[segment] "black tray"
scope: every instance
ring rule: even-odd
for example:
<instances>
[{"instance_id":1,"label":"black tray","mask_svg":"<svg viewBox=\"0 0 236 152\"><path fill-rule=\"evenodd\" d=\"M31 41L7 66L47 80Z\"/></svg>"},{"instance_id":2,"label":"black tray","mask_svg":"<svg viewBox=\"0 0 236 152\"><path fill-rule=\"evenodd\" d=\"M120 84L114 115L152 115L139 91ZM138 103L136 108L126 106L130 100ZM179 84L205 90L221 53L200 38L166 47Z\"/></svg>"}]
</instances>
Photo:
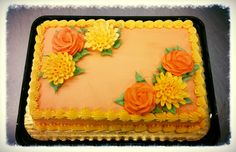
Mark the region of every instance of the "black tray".
<instances>
[{"instance_id":1,"label":"black tray","mask_svg":"<svg viewBox=\"0 0 236 152\"><path fill-rule=\"evenodd\" d=\"M32 25L30 34L26 60L25 65L23 81L22 85L20 101L15 135L17 143L24 146L35 145L74 145L72 146L79 145L87 146L85 145L108 146L123 146L136 145L147 146L160 145L171 146L175 145L182 146L211 145L215 145L220 137L220 133L218 116L215 99L212 77L211 69L208 51L207 47L206 34L204 25L201 20L195 17L189 16L127 16L123 17L113 16L41 16L34 21ZM27 100L30 78L33 57L36 32L36 27L40 24L47 20L54 20L52 19L61 20L67 20L90 19L99 19L101 18L105 19L126 20L144 20L142 21L151 20L159 20L157 19L166 20L168 19L173 20L178 20L176 19L185 20L190 19L194 23L194 27L195 27L200 38L200 42L202 50L203 65L205 70L204 72L205 76L205 80L210 112L210 127L207 135L198 141L185 141L181 142L175 141L172 142L168 141L160 142L162 141L122 141L124 140L118 141L113 140L109 141L104 140L100 141L87 141L89 140L81 141L77 140L73 141L43 141L37 140L31 137L26 130L24 124L24 116L26 112L25 110L27 103L26 98Z\"/></svg>"}]
</instances>

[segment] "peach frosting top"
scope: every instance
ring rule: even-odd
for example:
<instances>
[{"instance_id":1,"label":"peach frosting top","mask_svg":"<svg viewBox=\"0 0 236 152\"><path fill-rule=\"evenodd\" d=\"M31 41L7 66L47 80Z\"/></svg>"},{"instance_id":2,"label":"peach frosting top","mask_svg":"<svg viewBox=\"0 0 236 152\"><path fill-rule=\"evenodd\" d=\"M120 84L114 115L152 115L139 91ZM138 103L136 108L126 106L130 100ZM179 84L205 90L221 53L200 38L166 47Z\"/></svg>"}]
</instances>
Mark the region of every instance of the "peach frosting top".
<instances>
[{"instance_id":1,"label":"peach frosting top","mask_svg":"<svg viewBox=\"0 0 236 152\"><path fill-rule=\"evenodd\" d=\"M46 79L40 79L41 86L40 88L39 109L52 108L69 108L74 107L79 109L86 108L108 110L119 110L124 108L113 101L130 86L135 83L135 77L134 79L135 71L141 73L144 78L151 84L152 74L156 72L157 65L160 65L165 48L175 47L177 44L186 50L190 50L191 48L188 38L189 35L187 29L122 29L122 37L121 35L122 44L119 49L113 49L113 56L102 56L96 52L92 52L87 56L78 62L77 65L85 70L85 73L67 80L59 90L58 92L54 92ZM193 103L178 108L177 111L187 111L196 109L196 97L194 93L194 83L192 79L187 82L187 88ZM55 32L60 28L49 28L45 34L43 53L46 55L50 53L52 49L51 41Z\"/></svg>"}]
</instances>

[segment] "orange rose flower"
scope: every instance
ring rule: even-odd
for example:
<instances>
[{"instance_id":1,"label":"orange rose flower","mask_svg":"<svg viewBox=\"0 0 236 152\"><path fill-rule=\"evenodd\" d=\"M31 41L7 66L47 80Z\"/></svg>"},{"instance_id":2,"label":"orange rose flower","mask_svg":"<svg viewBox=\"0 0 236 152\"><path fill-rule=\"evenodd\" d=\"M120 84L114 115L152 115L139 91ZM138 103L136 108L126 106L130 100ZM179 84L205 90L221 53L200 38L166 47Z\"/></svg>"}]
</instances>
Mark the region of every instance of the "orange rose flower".
<instances>
[{"instance_id":1,"label":"orange rose flower","mask_svg":"<svg viewBox=\"0 0 236 152\"><path fill-rule=\"evenodd\" d=\"M165 69L173 74L173 75L178 76L179 76L188 72L191 72L193 70L194 64L192 57L190 54L184 51L176 50L174 50L167 54L166 53L162 59L162 64Z\"/></svg>"},{"instance_id":2,"label":"orange rose flower","mask_svg":"<svg viewBox=\"0 0 236 152\"><path fill-rule=\"evenodd\" d=\"M124 105L124 109L130 113L131 114L136 114L143 115L143 114L151 112L155 107L155 92L153 88L148 84L144 82L140 83L136 83L126 90L125 94L124 95L124 101L125 101Z\"/></svg>"},{"instance_id":3,"label":"orange rose flower","mask_svg":"<svg viewBox=\"0 0 236 152\"><path fill-rule=\"evenodd\" d=\"M75 30L74 30L70 28L63 28L63 29L55 33L54 37L53 35L52 44L53 50L59 52L66 52L71 55L73 56L76 52L80 52L82 49L84 45L84 40L83 35L82 35Z\"/></svg>"}]
</instances>

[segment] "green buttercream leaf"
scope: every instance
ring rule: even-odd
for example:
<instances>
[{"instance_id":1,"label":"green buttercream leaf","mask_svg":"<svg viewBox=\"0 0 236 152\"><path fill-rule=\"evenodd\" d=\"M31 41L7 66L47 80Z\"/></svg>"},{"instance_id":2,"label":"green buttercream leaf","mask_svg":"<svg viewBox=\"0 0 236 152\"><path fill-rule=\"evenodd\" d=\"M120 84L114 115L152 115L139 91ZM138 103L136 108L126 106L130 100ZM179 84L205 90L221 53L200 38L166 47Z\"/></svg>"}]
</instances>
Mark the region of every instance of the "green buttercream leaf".
<instances>
[{"instance_id":1,"label":"green buttercream leaf","mask_svg":"<svg viewBox=\"0 0 236 152\"><path fill-rule=\"evenodd\" d=\"M199 65L197 64L195 64L192 71L189 73L192 75L199 69Z\"/></svg>"},{"instance_id":2,"label":"green buttercream leaf","mask_svg":"<svg viewBox=\"0 0 236 152\"><path fill-rule=\"evenodd\" d=\"M173 48L166 48L165 51L166 55L167 54L174 50Z\"/></svg>"},{"instance_id":3,"label":"green buttercream leaf","mask_svg":"<svg viewBox=\"0 0 236 152\"><path fill-rule=\"evenodd\" d=\"M163 110L156 106L154 110L153 109L152 113L162 113L163 111Z\"/></svg>"},{"instance_id":4,"label":"green buttercream leaf","mask_svg":"<svg viewBox=\"0 0 236 152\"><path fill-rule=\"evenodd\" d=\"M186 81L190 80L191 76L193 76L195 72L199 69L199 65L197 64L195 64L192 71L182 75L182 80L186 82Z\"/></svg>"},{"instance_id":5,"label":"green buttercream leaf","mask_svg":"<svg viewBox=\"0 0 236 152\"><path fill-rule=\"evenodd\" d=\"M40 78L43 76L43 72L39 72L38 75L39 79Z\"/></svg>"},{"instance_id":6,"label":"green buttercream leaf","mask_svg":"<svg viewBox=\"0 0 236 152\"><path fill-rule=\"evenodd\" d=\"M89 54L88 50L84 48L83 50L82 48L82 51L80 53L83 58L84 56Z\"/></svg>"},{"instance_id":7,"label":"green buttercream leaf","mask_svg":"<svg viewBox=\"0 0 236 152\"><path fill-rule=\"evenodd\" d=\"M85 34L88 30L85 28L81 28L77 30L79 33Z\"/></svg>"},{"instance_id":8,"label":"green buttercream leaf","mask_svg":"<svg viewBox=\"0 0 236 152\"><path fill-rule=\"evenodd\" d=\"M115 102L120 105L123 106L124 106L124 93L122 93L119 98L116 99Z\"/></svg>"},{"instance_id":9,"label":"green buttercream leaf","mask_svg":"<svg viewBox=\"0 0 236 152\"><path fill-rule=\"evenodd\" d=\"M89 54L89 53L87 49L83 49L81 52L77 52L73 57L73 61L75 62L78 62L80 59Z\"/></svg>"},{"instance_id":10,"label":"green buttercream leaf","mask_svg":"<svg viewBox=\"0 0 236 152\"><path fill-rule=\"evenodd\" d=\"M184 74L182 76L182 80L186 82L189 80L190 80L191 76L189 73Z\"/></svg>"},{"instance_id":11,"label":"green buttercream leaf","mask_svg":"<svg viewBox=\"0 0 236 152\"><path fill-rule=\"evenodd\" d=\"M153 74L152 81L153 85L157 83L156 76L157 78L157 74Z\"/></svg>"},{"instance_id":12,"label":"green buttercream leaf","mask_svg":"<svg viewBox=\"0 0 236 152\"><path fill-rule=\"evenodd\" d=\"M162 111L168 112L168 108L165 106L161 108L164 110Z\"/></svg>"},{"instance_id":13,"label":"green buttercream leaf","mask_svg":"<svg viewBox=\"0 0 236 152\"><path fill-rule=\"evenodd\" d=\"M163 111L170 112L174 114L176 114L176 110L175 105L174 107L173 104L171 109L169 109L165 106L163 107Z\"/></svg>"},{"instance_id":14,"label":"green buttercream leaf","mask_svg":"<svg viewBox=\"0 0 236 152\"><path fill-rule=\"evenodd\" d=\"M119 34L119 38L120 38L122 34L121 33L120 29L116 32Z\"/></svg>"},{"instance_id":15,"label":"green buttercream leaf","mask_svg":"<svg viewBox=\"0 0 236 152\"><path fill-rule=\"evenodd\" d=\"M187 76L182 77L182 79L184 82L188 82L186 81L190 80L191 76L189 75L185 75Z\"/></svg>"},{"instance_id":16,"label":"green buttercream leaf","mask_svg":"<svg viewBox=\"0 0 236 152\"><path fill-rule=\"evenodd\" d=\"M189 98L184 98L185 101L188 105L188 103L192 103L192 100Z\"/></svg>"},{"instance_id":17,"label":"green buttercream leaf","mask_svg":"<svg viewBox=\"0 0 236 152\"><path fill-rule=\"evenodd\" d=\"M157 69L159 72L163 72L165 75L166 71L163 66L164 65L160 64Z\"/></svg>"},{"instance_id":18,"label":"green buttercream leaf","mask_svg":"<svg viewBox=\"0 0 236 152\"><path fill-rule=\"evenodd\" d=\"M85 72L85 70L80 68L77 66L75 66L74 76L76 76L80 74Z\"/></svg>"},{"instance_id":19,"label":"green buttercream leaf","mask_svg":"<svg viewBox=\"0 0 236 152\"><path fill-rule=\"evenodd\" d=\"M172 105L172 108L168 111L174 114L176 114L176 110L175 106Z\"/></svg>"},{"instance_id":20,"label":"green buttercream leaf","mask_svg":"<svg viewBox=\"0 0 236 152\"><path fill-rule=\"evenodd\" d=\"M170 48L166 48L165 51L166 54L170 53L171 51L178 50L183 50L183 51L185 50L178 45L175 46L177 47Z\"/></svg>"},{"instance_id":21,"label":"green buttercream leaf","mask_svg":"<svg viewBox=\"0 0 236 152\"><path fill-rule=\"evenodd\" d=\"M70 26L71 29L75 29L75 27L74 26Z\"/></svg>"},{"instance_id":22,"label":"green buttercream leaf","mask_svg":"<svg viewBox=\"0 0 236 152\"><path fill-rule=\"evenodd\" d=\"M181 49L178 44L175 48L175 50L181 50Z\"/></svg>"},{"instance_id":23,"label":"green buttercream leaf","mask_svg":"<svg viewBox=\"0 0 236 152\"><path fill-rule=\"evenodd\" d=\"M51 88L52 86L55 92L59 91L57 90L63 85L61 84L55 85L52 80L50 83Z\"/></svg>"},{"instance_id":24,"label":"green buttercream leaf","mask_svg":"<svg viewBox=\"0 0 236 152\"><path fill-rule=\"evenodd\" d=\"M116 49L120 47L121 43L121 40L119 39L117 39L114 44L113 47L114 48Z\"/></svg>"},{"instance_id":25,"label":"green buttercream leaf","mask_svg":"<svg viewBox=\"0 0 236 152\"><path fill-rule=\"evenodd\" d=\"M73 57L73 61L75 62L79 62L78 61L81 57L79 52L77 52Z\"/></svg>"},{"instance_id":26,"label":"green buttercream leaf","mask_svg":"<svg viewBox=\"0 0 236 152\"><path fill-rule=\"evenodd\" d=\"M140 74L137 72L136 71L135 78L137 83L142 82L146 82L146 80L140 75L142 74Z\"/></svg>"},{"instance_id":27,"label":"green buttercream leaf","mask_svg":"<svg viewBox=\"0 0 236 152\"><path fill-rule=\"evenodd\" d=\"M178 45L173 49L175 50L179 50L186 51Z\"/></svg>"},{"instance_id":28,"label":"green buttercream leaf","mask_svg":"<svg viewBox=\"0 0 236 152\"><path fill-rule=\"evenodd\" d=\"M103 56L112 56L112 49L106 49L102 51L101 54Z\"/></svg>"},{"instance_id":29,"label":"green buttercream leaf","mask_svg":"<svg viewBox=\"0 0 236 152\"><path fill-rule=\"evenodd\" d=\"M195 64L193 69L195 70L195 71L199 69L199 65L197 64Z\"/></svg>"}]
</instances>

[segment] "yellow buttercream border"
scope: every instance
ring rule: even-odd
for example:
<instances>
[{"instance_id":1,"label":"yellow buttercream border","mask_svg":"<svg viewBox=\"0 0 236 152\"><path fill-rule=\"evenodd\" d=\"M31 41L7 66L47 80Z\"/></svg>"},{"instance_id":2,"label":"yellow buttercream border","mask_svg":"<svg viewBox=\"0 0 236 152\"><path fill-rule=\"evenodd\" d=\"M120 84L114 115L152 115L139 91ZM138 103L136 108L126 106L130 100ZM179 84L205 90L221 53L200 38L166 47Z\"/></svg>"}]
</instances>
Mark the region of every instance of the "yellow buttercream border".
<instances>
[{"instance_id":1,"label":"yellow buttercream border","mask_svg":"<svg viewBox=\"0 0 236 152\"><path fill-rule=\"evenodd\" d=\"M162 127L155 127L155 124L147 127L148 131L142 131L144 127L140 125L136 130L139 132L135 132L133 126L129 124L119 128L121 126L114 126L110 127L110 131L104 130L105 126L100 126L97 128L91 125L83 126L78 126L70 125L70 126L62 124L58 125L53 124L53 123L45 125L40 125L36 126L31 117L28 110L28 105L26 108L25 122L24 120L25 127L30 136L36 139L41 140L54 140L52 141L60 140L64 141L67 140L78 140L82 141L86 139L90 141L95 140L99 141L104 140L110 141L111 140L126 140L124 141L132 140L136 141L137 140L150 140L154 141L158 140L162 141L166 140L173 141L175 140L180 141L188 140L189 141L194 141L200 139L205 135L207 131L209 126L209 122L203 120L199 125L195 125L183 127L178 127L175 132L171 132L172 126L168 127L165 131L162 131ZM87 130L85 131L81 129Z\"/></svg>"},{"instance_id":2,"label":"yellow buttercream border","mask_svg":"<svg viewBox=\"0 0 236 152\"><path fill-rule=\"evenodd\" d=\"M63 124L59 122L53 123L51 122L47 123L39 122L35 122L34 125L37 130L44 131L46 130L51 131L55 131L72 130L77 131L75 130L86 131L102 131L100 132L106 131L110 132L115 131L127 132L129 131L140 132L147 131L152 133L162 131L162 132L183 133L189 133L203 129L203 130L209 125L205 123L204 124L205 120L203 120L198 123L193 124L185 123L177 123L179 124L174 123L170 123L166 122L162 123L159 122L155 123L142 123L144 122L132 123L128 122L109 124L101 122L99 123L83 123L67 124Z\"/></svg>"},{"instance_id":3,"label":"yellow buttercream border","mask_svg":"<svg viewBox=\"0 0 236 152\"><path fill-rule=\"evenodd\" d=\"M131 121L136 122L142 120L146 122L153 121L153 120L162 122L163 121L171 122L179 120L179 121L184 122L190 121L191 122L196 122L203 119L208 117L208 111L206 94L204 77L203 72L203 68L201 54L201 49L199 43L198 36L195 28L191 20L182 21L180 20L173 21L169 20L164 21L160 20L152 21L138 21L130 20L126 21L120 20L117 21L113 20L108 20L109 23L114 25L115 27L132 29L135 28L183 28L187 29L190 34L189 38L192 48L192 52L193 58L195 63L199 64L200 68L193 77L195 85L195 91L197 98L197 105L198 107L196 112L188 113L182 113L174 115L166 112L155 114L150 113L144 116L136 115L132 115L128 114L125 110L120 110L119 112L107 111L105 112L98 109L96 110L92 110L85 108L80 110L72 109L67 110L61 109L54 110L46 109L42 110L38 109L39 90L40 84L38 76L40 72L42 56L42 50L43 48L42 43L44 39L44 34L48 28L60 26L61 27L70 26L87 27L93 25L95 21L96 23L104 19L93 20L95 19L86 20L82 19L77 21L73 20L68 21L64 20L56 20L46 21L41 24L36 28L37 34L35 38L34 55L30 85L28 100L30 112L34 120L42 118L44 119L57 118L55 119L64 118L71 119L71 120L80 118L81 119L87 119L102 120L106 119L109 120L113 120L118 119L124 121Z\"/></svg>"}]
</instances>

